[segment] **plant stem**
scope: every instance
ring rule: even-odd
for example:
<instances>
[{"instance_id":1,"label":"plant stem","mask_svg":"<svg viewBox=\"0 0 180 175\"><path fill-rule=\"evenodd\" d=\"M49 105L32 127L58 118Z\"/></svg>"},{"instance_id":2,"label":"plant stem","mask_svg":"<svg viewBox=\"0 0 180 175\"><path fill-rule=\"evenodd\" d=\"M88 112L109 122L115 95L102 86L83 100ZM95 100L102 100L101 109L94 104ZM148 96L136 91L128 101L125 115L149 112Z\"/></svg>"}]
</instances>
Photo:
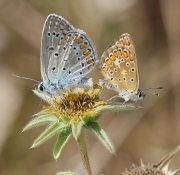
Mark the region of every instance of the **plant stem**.
<instances>
[{"instance_id":1,"label":"plant stem","mask_svg":"<svg viewBox=\"0 0 180 175\"><path fill-rule=\"evenodd\" d=\"M88 156L86 144L85 132L83 128L82 129L81 134L79 136L78 140L77 140L81 155L84 167L85 167L86 173L88 175L92 175L91 169Z\"/></svg>"}]
</instances>

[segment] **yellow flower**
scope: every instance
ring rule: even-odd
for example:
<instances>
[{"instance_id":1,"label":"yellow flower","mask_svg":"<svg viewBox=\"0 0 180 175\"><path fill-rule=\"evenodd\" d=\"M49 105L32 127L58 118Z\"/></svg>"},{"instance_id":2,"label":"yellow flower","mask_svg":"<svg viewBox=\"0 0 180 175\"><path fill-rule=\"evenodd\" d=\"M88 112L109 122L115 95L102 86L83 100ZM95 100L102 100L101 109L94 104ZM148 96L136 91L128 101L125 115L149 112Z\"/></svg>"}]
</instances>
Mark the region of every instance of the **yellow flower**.
<instances>
[{"instance_id":1,"label":"yellow flower","mask_svg":"<svg viewBox=\"0 0 180 175\"><path fill-rule=\"evenodd\" d=\"M49 106L44 106L45 109L47 109L47 114L54 114L58 117L59 121L64 117L68 117L70 119L69 124L76 123L80 121L84 124L91 118L87 117L88 116L94 116L94 117L98 114L96 110L96 109L98 106L106 104L104 101L99 99L99 95L101 91L101 89L90 89L86 91L83 89L77 88L73 90L70 89L65 92L60 96L56 96L51 99L48 103L51 105Z\"/></svg>"}]
</instances>

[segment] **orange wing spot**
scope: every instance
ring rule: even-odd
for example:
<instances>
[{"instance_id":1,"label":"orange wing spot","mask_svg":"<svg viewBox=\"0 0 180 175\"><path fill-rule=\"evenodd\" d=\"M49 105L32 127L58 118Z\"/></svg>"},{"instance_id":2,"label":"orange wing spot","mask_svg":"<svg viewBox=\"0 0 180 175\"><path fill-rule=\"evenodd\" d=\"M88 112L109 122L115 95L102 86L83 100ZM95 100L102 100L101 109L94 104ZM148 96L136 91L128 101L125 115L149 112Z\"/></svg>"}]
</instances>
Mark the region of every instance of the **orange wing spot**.
<instances>
[{"instance_id":1,"label":"orange wing spot","mask_svg":"<svg viewBox=\"0 0 180 175\"><path fill-rule=\"evenodd\" d=\"M130 61L134 61L134 58L131 54L130 57Z\"/></svg>"},{"instance_id":2,"label":"orange wing spot","mask_svg":"<svg viewBox=\"0 0 180 175\"><path fill-rule=\"evenodd\" d=\"M94 61L90 58L86 58L88 64L94 63L92 62Z\"/></svg>"},{"instance_id":3,"label":"orange wing spot","mask_svg":"<svg viewBox=\"0 0 180 175\"><path fill-rule=\"evenodd\" d=\"M90 53L90 51L88 50L86 50L84 51L83 52L84 55L89 55Z\"/></svg>"},{"instance_id":4,"label":"orange wing spot","mask_svg":"<svg viewBox=\"0 0 180 175\"><path fill-rule=\"evenodd\" d=\"M70 41L70 37L66 37L66 42L68 43Z\"/></svg>"},{"instance_id":5,"label":"orange wing spot","mask_svg":"<svg viewBox=\"0 0 180 175\"><path fill-rule=\"evenodd\" d=\"M118 56L118 52L114 52L113 56L114 55L116 58Z\"/></svg>"},{"instance_id":6,"label":"orange wing spot","mask_svg":"<svg viewBox=\"0 0 180 175\"><path fill-rule=\"evenodd\" d=\"M84 41L80 38L78 38L78 44L82 43Z\"/></svg>"},{"instance_id":7,"label":"orange wing spot","mask_svg":"<svg viewBox=\"0 0 180 175\"><path fill-rule=\"evenodd\" d=\"M62 44L62 40L61 39L58 43L58 45L61 45Z\"/></svg>"},{"instance_id":8,"label":"orange wing spot","mask_svg":"<svg viewBox=\"0 0 180 175\"><path fill-rule=\"evenodd\" d=\"M129 40L125 43L129 46L131 43L131 41Z\"/></svg>"},{"instance_id":9,"label":"orange wing spot","mask_svg":"<svg viewBox=\"0 0 180 175\"><path fill-rule=\"evenodd\" d=\"M108 70L108 65L107 67L103 67L102 70L105 72L109 71Z\"/></svg>"},{"instance_id":10,"label":"orange wing spot","mask_svg":"<svg viewBox=\"0 0 180 175\"><path fill-rule=\"evenodd\" d=\"M111 59L110 59L106 61L107 66L108 65L112 65L112 63Z\"/></svg>"},{"instance_id":11,"label":"orange wing spot","mask_svg":"<svg viewBox=\"0 0 180 175\"><path fill-rule=\"evenodd\" d=\"M120 41L120 44L123 45L124 45L123 41Z\"/></svg>"},{"instance_id":12,"label":"orange wing spot","mask_svg":"<svg viewBox=\"0 0 180 175\"><path fill-rule=\"evenodd\" d=\"M113 61L116 59L114 55L110 57L110 60Z\"/></svg>"},{"instance_id":13,"label":"orange wing spot","mask_svg":"<svg viewBox=\"0 0 180 175\"><path fill-rule=\"evenodd\" d=\"M78 37L74 36L73 40L76 40L77 38Z\"/></svg>"},{"instance_id":14,"label":"orange wing spot","mask_svg":"<svg viewBox=\"0 0 180 175\"><path fill-rule=\"evenodd\" d=\"M119 50L118 53L118 55L122 55L122 51Z\"/></svg>"},{"instance_id":15,"label":"orange wing spot","mask_svg":"<svg viewBox=\"0 0 180 175\"><path fill-rule=\"evenodd\" d=\"M80 47L80 49L82 49L86 48L86 45L85 44L81 44Z\"/></svg>"},{"instance_id":16,"label":"orange wing spot","mask_svg":"<svg viewBox=\"0 0 180 175\"><path fill-rule=\"evenodd\" d=\"M128 51L124 51L123 53L125 58L127 58L129 56L129 52Z\"/></svg>"}]
</instances>

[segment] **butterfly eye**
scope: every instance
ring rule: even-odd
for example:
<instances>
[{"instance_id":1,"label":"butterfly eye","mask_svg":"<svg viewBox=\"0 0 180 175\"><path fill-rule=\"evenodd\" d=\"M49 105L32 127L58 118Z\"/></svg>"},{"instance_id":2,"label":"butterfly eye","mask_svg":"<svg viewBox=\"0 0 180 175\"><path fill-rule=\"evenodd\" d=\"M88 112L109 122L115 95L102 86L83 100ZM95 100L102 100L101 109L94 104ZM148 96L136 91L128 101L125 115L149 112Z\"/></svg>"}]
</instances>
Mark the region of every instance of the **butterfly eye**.
<instances>
[{"instance_id":1,"label":"butterfly eye","mask_svg":"<svg viewBox=\"0 0 180 175\"><path fill-rule=\"evenodd\" d=\"M42 93L44 91L44 87L43 83L40 83L38 86L38 91L39 89Z\"/></svg>"}]
</instances>

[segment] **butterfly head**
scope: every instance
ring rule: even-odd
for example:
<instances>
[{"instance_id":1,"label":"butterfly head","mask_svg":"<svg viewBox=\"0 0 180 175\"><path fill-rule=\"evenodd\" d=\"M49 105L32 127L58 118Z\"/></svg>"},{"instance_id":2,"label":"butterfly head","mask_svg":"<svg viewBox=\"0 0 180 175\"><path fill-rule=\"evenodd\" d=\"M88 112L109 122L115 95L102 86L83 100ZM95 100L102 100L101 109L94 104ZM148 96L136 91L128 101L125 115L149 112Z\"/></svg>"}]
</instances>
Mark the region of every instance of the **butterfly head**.
<instances>
[{"instance_id":1,"label":"butterfly head","mask_svg":"<svg viewBox=\"0 0 180 175\"><path fill-rule=\"evenodd\" d=\"M140 100L144 98L146 95L145 93L144 95L144 91L138 90L138 92L130 97L131 100L134 101Z\"/></svg>"},{"instance_id":2,"label":"butterfly head","mask_svg":"<svg viewBox=\"0 0 180 175\"><path fill-rule=\"evenodd\" d=\"M52 96L52 94L48 92L50 91L48 89L44 83L45 82L40 82L35 90L33 90L36 95L46 101L50 100Z\"/></svg>"},{"instance_id":3,"label":"butterfly head","mask_svg":"<svg viewBox=\"0 0 180 175\"><path fill-rule=\"evenodd\" d=\"M157 87L159 88L150 88L143 90L138 90L138 92L130 97L127 101L130 99L133 101L135 101L143 99L146 95L144 92L147 92L157 96L159 96L159 94L158 93L154 93L154 92L148 90L155 89L162 89L162 87Z\"/></svg>"}]
</instances>

